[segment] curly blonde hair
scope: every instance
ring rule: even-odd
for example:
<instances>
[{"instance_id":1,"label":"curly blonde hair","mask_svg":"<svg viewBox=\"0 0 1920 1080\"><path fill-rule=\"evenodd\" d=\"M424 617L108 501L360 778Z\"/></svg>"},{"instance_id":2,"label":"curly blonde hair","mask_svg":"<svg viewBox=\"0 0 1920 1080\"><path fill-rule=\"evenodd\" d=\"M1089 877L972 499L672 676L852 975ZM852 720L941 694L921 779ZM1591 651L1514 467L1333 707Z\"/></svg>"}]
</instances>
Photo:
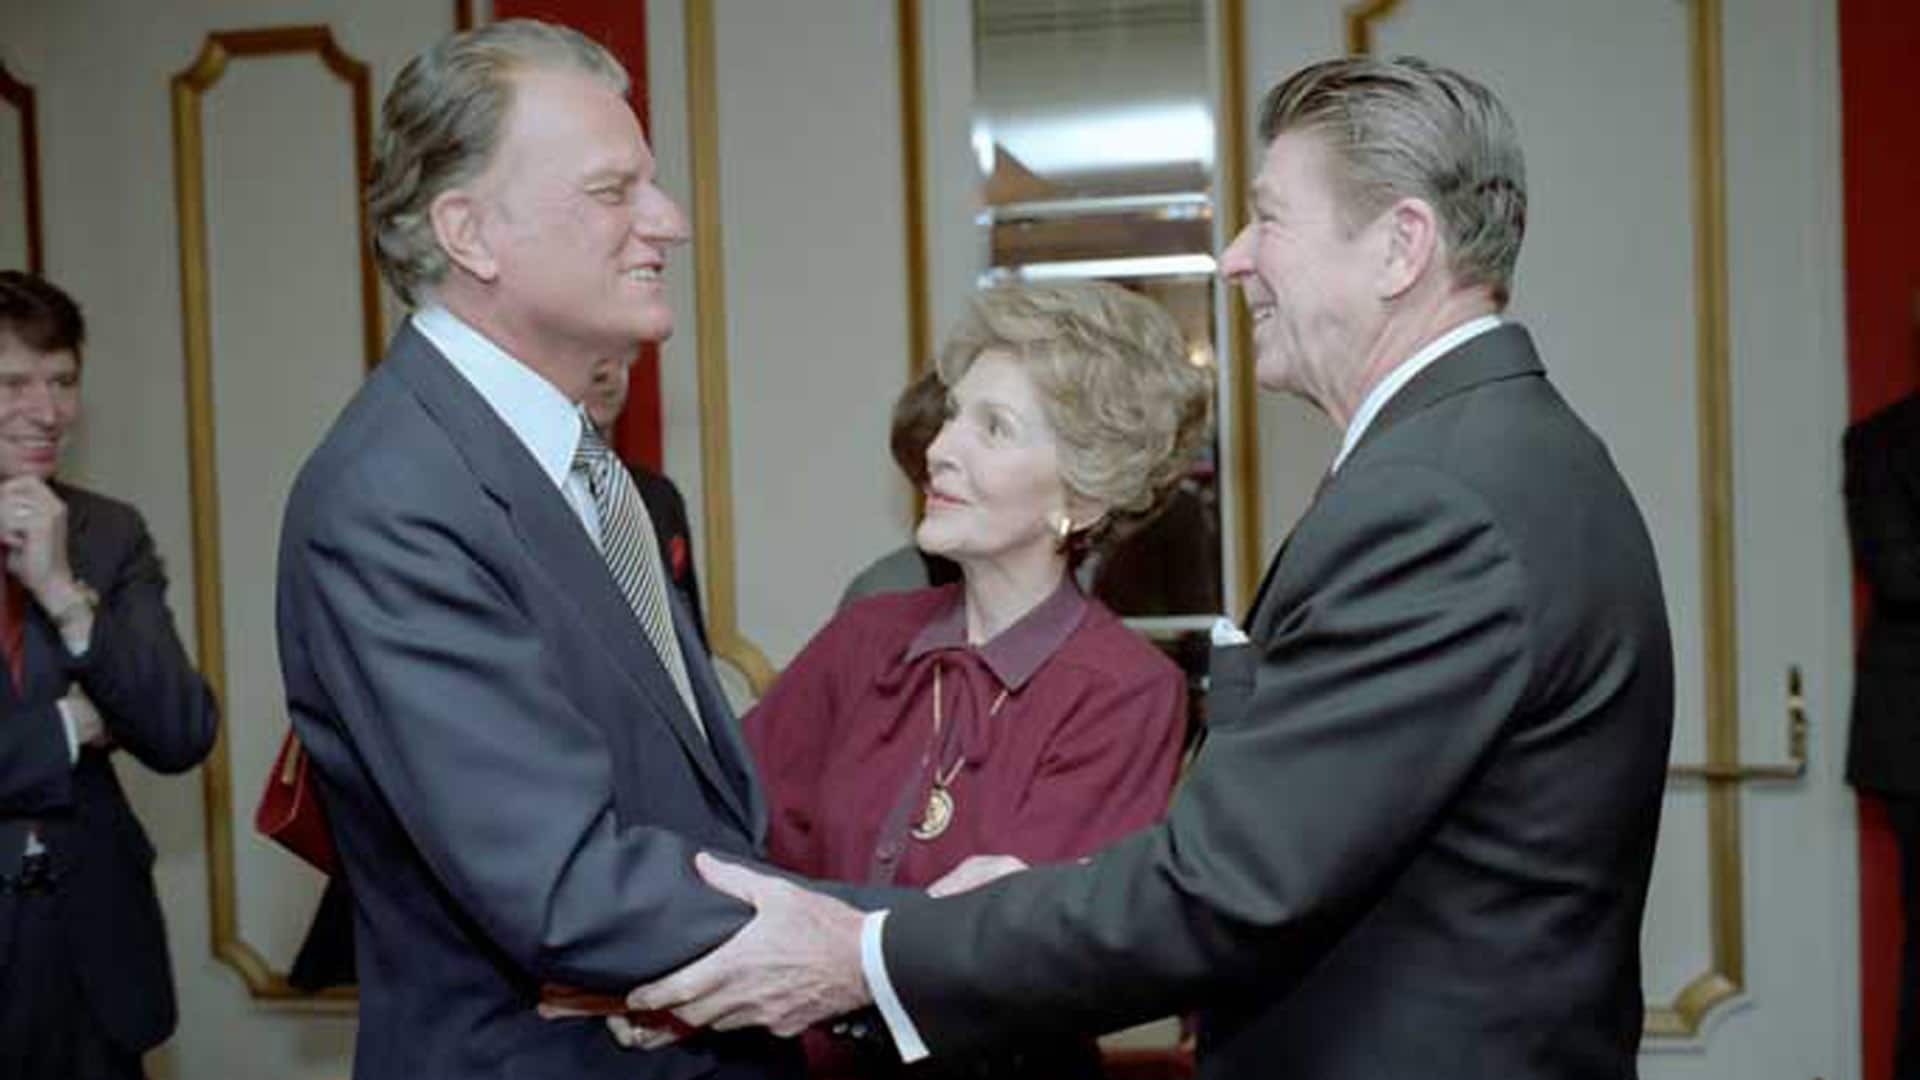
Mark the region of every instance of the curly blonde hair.
<instances>
[{"instance_id":1,"label":"curly blonde hair","mask_svg":"<svg viewBox=\"0 0 1920 1080\"><path fill-rule=\"evenodd\" d=\"M1062 482L1071 492L1104 505L1109 511L1097 532L1103 534L1122 521L1147 517L1157 510L1185 472L1193 454L1209 436L1214 387L1211 369L1190 363L1184 338L1173 318L1157 303L1109 283L1091 282L1004 285L979 292L941 349L936 366L943 384L954 386L983 352L996 351L1012 356L1033 380L1058 443Z\"/></svg>"}]
</instances>

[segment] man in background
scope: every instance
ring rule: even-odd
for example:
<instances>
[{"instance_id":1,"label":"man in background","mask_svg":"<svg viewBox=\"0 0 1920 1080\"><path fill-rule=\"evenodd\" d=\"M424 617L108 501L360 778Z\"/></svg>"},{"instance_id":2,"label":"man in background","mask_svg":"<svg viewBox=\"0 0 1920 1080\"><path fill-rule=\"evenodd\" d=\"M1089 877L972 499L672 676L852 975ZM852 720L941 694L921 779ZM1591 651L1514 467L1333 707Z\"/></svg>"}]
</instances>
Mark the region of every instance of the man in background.
<instances>
[{"instance_id":1,"label":"man in background","mask_svg":"<svg viewBox=\"0 0 1920 1080\"><path fill-rule=\"evenodd\" d=\"M642 464L627 461L627 467L655 528L660 556L670 582L688 608L703 646L707 641L689 523L683 496L670 478ZM604 441L614 442L614 427L628 400L632 365L623 361L610 361L597 370L583 408Z\"/></svg>"},{"instance_id":2,"label":"man in background","mask_svg":"<svg viewBox=\"0 0 1920 1080\"><path fill-rule=\"evenodd\" d=\"M54 479L78 416L84 321L76 304L56 286L31 274L0 270L0 545L5 551L4 589L0 591L0 703L0 1072L7 1080L119 1080L143 1076L140 1056L174 1032L176 1007L163 921L151 873L154 852L121 787L109 759L119 750L162 774L182 773L204 760L217 733L214 698L185 655L165 599L166 579L139 512L125 503Z\"/></svg>"},{"instance_id":3,"label":"man in background","mask_svg":"<svg viewBox=\"0 0 1920 1080\"><path fill-rule=\"evenodd\" d=\"M1868 619L1859 642L1846 775L1851 785L1881 802L1899 854L1903 938L1893 1080L1920 1080L1920 394L1911 394L1851 426L1844 435L1844 490L1849 534L1856 566L1869 591ZM1917 299L1915 316L1920 325L1920 303Z\"/></svg>"},{"instance_id":4,"label":"man in background","mask_svg":"<svg viewBox=\"0 0 1920 1080\"><path fill-rule=\"evenodd\" d=\"M929 370L903 388L892 409L889 434L889 449L896 465L915 493L923 492L928 482L927 450L942 429L948 414L948 391L935 370ZM847 585L837 606L843 608L857 600L876 594L907 591L960 581L960 568L949 559L926 553L911 541L866 565Z\"/></svg>"}]
</instances>

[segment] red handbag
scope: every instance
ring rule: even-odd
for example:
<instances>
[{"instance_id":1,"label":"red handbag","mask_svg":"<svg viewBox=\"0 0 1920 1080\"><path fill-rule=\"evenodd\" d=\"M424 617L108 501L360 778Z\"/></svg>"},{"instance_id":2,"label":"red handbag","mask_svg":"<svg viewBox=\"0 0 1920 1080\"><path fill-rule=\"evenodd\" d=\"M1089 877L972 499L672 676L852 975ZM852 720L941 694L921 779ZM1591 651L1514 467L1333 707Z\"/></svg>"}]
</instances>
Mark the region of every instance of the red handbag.
<instances>
[{"instance_id":1,"label":"red handbag","mask_svg":"<svg viewBox=\"0 0 1920 1080\"><path fill-rule=\"evenodd\" d=\"M338 873L338 859L331 834L311 776L309 759L293 730L289 727L256 809L254 819L256 831L275 841L331 878Z\"/></svg>"}]
</instances>

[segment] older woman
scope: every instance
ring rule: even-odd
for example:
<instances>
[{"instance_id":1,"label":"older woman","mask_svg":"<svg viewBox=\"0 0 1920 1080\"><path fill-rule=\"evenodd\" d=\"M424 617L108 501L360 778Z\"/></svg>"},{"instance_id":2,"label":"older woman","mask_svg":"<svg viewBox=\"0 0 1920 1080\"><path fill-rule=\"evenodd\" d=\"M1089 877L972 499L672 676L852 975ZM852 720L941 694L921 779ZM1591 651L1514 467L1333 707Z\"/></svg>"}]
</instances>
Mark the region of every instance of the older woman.
<instances>
[{"instance_id":1,"label":"older woman","mask_svg":"<svg viewBox=\"0 0 1920 1080\"><path fill-rule=\"evenodd\" d=\"M950 396L949 418L927 451L926 513L917 531L918 545L961 566L959 584L865 599L844 609L810 642L744 722L771 804L769 847L774 862L809 876L919 886L929 885L973 853L1004 852L1034 863L1078 857L1154 820L1164 811L1177 768L1185 716L1184 683L1177 668L1074 585L1070 564L1119 519L1148 514L1177 481L1208 425L1211 379L1188 362L1179 329L1160 307L1114 286L1090 284L1003 287L980 294L942 353L938 370ZM1094 1075L1090 1045L1020 1050L987 1070L990 1075Z\"/></svg>"}]
</instances>

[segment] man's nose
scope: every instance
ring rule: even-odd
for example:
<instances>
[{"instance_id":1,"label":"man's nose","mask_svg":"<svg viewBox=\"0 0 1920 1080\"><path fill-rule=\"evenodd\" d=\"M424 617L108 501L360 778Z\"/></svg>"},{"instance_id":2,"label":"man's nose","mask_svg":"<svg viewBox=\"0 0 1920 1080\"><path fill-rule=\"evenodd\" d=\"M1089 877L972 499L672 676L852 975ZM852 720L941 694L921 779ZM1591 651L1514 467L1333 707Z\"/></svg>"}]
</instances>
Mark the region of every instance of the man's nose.
<instances>
[{"instance_id":1,"label":"man's nose","mask_svg":"<svg viewBox=\"0 0 1920 1080\"><path fill-rule=\"evenodd\" d=\"M53 389L49 386L43 384L23 391L19 400L19 410L34 422L46 426L51 426L56 423L58 415L58 407Z\"/></svg>"},{"instance_id":2,"label":"man's nose","mask_svg":"<svg viewBox=\"0 0 1920 1080\"><path fill-rule=\"evenodd\" d=\"M1219 261L1219 271L1222 277L1230 281L1235 280L1251 272L1252 268L1249 252L1253 227L1249 225L1238 232L1222 254Z\"/></svg>"},{"instance_id":3,"label":"man's nose","mask_svg":"<svg viewBox=\"0 0 1920 1080\"><path fill-rule=\"evenodd\" d=\"M636 221L636 231L651 244L674 245L686 242L690 235L689 223L683 211L673 199L658 189L650 187L642 196Z\"/></svg>"}]
</instances>

